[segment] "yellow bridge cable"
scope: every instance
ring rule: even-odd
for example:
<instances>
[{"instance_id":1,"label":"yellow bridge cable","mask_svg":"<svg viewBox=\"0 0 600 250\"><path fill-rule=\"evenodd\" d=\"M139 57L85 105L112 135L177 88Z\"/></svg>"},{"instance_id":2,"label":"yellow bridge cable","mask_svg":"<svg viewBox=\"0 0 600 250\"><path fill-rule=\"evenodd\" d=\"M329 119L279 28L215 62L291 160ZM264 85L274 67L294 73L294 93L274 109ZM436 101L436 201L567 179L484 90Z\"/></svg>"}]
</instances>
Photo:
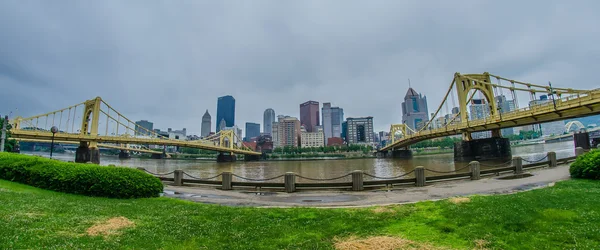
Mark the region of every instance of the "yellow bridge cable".
<instances>
[{"instance_id":1,"label":"yellow bridge cable","mask_svg":"<svg viewBox=\"0 0 600 250\"><path fill-rule=\"evenodd\" d=\"M523 82L506 78L499 76L491 74L489 74L489 75L498 79L500 79L511 82L511 83L515 83L528 86L529 88L530 86L537 87L547 89L549 92L550 87L548 86L539 85L530 83ZM584 93L590 91L588 90L582 90L567 88L558 88L552 87L553 90L561 90L568 93Z\"/></svg>"},{"instance_id":2,"label":"yellow bridge cable","mask_svg":"<svg viewBox=\"0 0 600 250\"><path fill-rule=\"evenodd\" d=\"M57 114L55 113L61 112L67 110L71 108L77 107L77 106L85 104L85 102L77 104L76 105L70 106L66 108L51 112L50 112L43 114L35 116L25 118L21 118L21 120L31 120L42 117L46 117L50 115Z\"/></svg>"},{"instance_id":3,"label":"yellow bridge cable","mask_svg":"<svg viewBox=\"0 0 600 250\"><path fill-rule=\"evenodd\" d=\"M443 99L438 108L432 117L432 119L431 119L416 133L420 132L429 126L433 120L434 116L435 118L439 112L443 106L443 105L447 100L448 95L449 95L452 90L455 83L455 79L453 79L451 84Z\"/></svg>"}]
</instances>

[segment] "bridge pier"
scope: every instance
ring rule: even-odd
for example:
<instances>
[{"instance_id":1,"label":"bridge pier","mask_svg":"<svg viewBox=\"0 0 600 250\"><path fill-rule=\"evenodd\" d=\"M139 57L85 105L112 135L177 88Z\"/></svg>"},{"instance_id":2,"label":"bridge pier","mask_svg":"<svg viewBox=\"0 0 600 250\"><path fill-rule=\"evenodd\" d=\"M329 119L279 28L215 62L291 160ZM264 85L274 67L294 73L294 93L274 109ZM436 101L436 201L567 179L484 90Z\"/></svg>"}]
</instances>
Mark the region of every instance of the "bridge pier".
<instances>
[{"instance_id":1,"label":"bridge pier","mask_svg":"<svg viewBox=\"0 0 600 250\"><path fill-rule=\"evenodd\" d=\"M259 161L261 159L261 155L244 155L244 161Z\"/></svg>"},{"instance_id":2,"label":"bridge pier","mask_svg":"<svg viewBox=\"0 0 600 250\"><path fill-rule=\"evenodd\" d=\"M408 149L401 149L397 150L392 150L388 153L389 157L393 158L404 159L408 159L412 158L412 150Z\"/></svg>"},{"instance_id":3,"label":"bridge pier","mask_svg":"<svg viewBox=\"0 0 600 250\"><path fill-rule=\"evenodd\" d=\"M119 159L130 159L131 157L130 152L126 150L120 150L119 155Z\"/></svg>"},{"instance_id":4,"label":"bridge pier","mask_svg":"<svg viewBox=\"0 0 600 250\"><path fill-rule=\"evenodd\" d=\"M454 146L454 161L471 161L475 160L479 161L500 160L509 160L512 156L509 138L495 137L491 137L493 138L478 139L456 142Z\"/></svg>"},{"instance_id":5,"label":"bridge pier","mask_svg":"<svg viewBox=\"0 0 600 250\"><path fill-rule=\"evenodd\" d=\"M217 157L217 162L235 162L237 159L236 155L232 154L233 153L228 153L226 154L222 152L221 151Z\"/></svg>"},{"instance_id":6,"label":"bridge pier","mask_svg":"<svg viewBox=\"0 0 600 250\"><path fill-rule=\"evenodd\" d=\"M96 147L90 148L88 144L88 142L80 142L80 146L77 148L75 156L75 162L78 163L84 163L91 162L95 164L99 164L100 162L100 153L98 148Z\"/></svg>"},{"instance_id":7,"label":"bridge pier","mask_svg":"<svg viewBox=\"0 0 600 250\"><path fill-rule=\"evenodd\" d=\"M154 154L155 153L151 154L151 159L161 159L165 158L165 154L163 153L158 153Z\"/></svg>"},{"instance_id":8,"label":"bridge pier","mask_svg":"<svg viewBox=\"0 0 600 250\"><path fill-rule=\"evenodd\" d=\"M590 142L590 137L588 132L581 132L579 133L574 133L574 136L573 134L575 148L580 147L584 149L585 151L589 151L591 147Z\"/></svg>"}]
</instances>

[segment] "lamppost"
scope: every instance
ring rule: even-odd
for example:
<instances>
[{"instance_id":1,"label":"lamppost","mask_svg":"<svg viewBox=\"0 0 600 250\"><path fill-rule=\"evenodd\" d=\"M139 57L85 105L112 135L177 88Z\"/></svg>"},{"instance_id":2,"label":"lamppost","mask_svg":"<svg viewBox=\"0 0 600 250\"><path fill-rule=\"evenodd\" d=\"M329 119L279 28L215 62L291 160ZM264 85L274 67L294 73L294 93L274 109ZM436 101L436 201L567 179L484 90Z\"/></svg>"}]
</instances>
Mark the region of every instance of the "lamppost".
<instances>
[{"instance_id":1,"label":"lamppost","mask_svg":"<svg viewBox=\"0 0 600 250\"><path fill-rule=\"evenodd\" d=\"M53 126L50 131L52 132L51 151L50 149L50 158L52 158L53 153L54 141L55 133L59 132L58 131L58 128L55 126Z\"/></svg>"}]
</instances>

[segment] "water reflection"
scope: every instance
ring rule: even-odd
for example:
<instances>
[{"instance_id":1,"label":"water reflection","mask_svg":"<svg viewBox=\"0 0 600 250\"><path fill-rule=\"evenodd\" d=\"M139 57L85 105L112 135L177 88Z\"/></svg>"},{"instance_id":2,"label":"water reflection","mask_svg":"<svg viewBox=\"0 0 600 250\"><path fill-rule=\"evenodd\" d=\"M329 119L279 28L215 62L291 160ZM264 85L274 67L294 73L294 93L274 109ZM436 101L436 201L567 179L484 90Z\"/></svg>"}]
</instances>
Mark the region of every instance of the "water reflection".
<instances>
[{"instance_id":1,"label":"water reflection","mask_svg":"<svg viewBox=\"0 0 600 250\"><path fill-rule=\"evenodd\" d=\"M416 156L411 159L369 159L298 161L269 161L253 162L217 163L212 161L198 160L141 159L135 158L122 160L114 156L101 156L101 165L115 164L120 166L143 167L152 172L164 173L179 169L183 170L193 176L204 178L211 177L223 172L228 171L241 176L258 179L274 177L288 172L292 172L305 177L325 179L341 176L356 170L361 170L372 175L384 177L397 176L411 171L419 165L437 171L450 171L463 168L469 163L465 162L453 162L453 154ZM557 153L557 159L574 156L574 146L572 141L563 142L546 144L538 144L512 148L513 156L520 156L529 161L539 160L546 156L547 152L553 151ZM55 154L54 158L71 162L74 158L74 154ZM48 153L34 152L22 152L26 154L36 154L48 157ZM297 182L315 182L305 179L297 179ZM486 162L487 165L500 164L503 162ZM336 181L350 181L350 177L347 177ZM439 173L427 172L428 176L441 174ZM468 172L468 167L460 172ZM413 177L412 173L405 178ZM370 177L365 177L365 180L370 180ZM282 181L281 178L273 181Z\"/></svg>"}]
</instances>

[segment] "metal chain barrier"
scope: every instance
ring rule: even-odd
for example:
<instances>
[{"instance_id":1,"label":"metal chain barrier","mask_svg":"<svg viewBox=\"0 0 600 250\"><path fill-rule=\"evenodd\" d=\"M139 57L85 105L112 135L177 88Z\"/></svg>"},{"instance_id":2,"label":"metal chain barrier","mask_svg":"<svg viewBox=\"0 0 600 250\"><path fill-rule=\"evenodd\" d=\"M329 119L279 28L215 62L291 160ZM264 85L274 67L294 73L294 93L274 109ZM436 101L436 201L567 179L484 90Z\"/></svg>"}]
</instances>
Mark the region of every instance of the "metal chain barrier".
<instances>
[{"instance_id":1,"label":"metal chain barrier","mask_svg":"<svg viewBox=\"0 0 600 250\"><path fill-rule=\"evenodd\" d=\"M235 174L232 174L232 176L234 176L243 180L252 181L260 182L261 181L267 181L276 179L284 177L286 175L281 175L270 178L260 179L256 179L243 177Z\"/></svg>"},{"instance_id":2,"label":"metal chain barrier","mask_svg":"<svg viewBox=\"0 0 600 250\"><path fill-rule=\"evenodd\" d=\"M534 161L527 160L523 158L521 159L524 161L528 163L537 163L542 161L548 158L548 155L546 155L546 156L538 160L534 160Z\"/></svg>"},{"instance_id":3,"label":"metal chain barrier","mask_svg":"<svg viewBox=\"0 0 600 250\"><path fill-rule=\"evenodd\" d=\"M413 170L398 176L388 177L381 177L373 175L366 173L364 173L364 175L377 179L382 179L387 180L394 179L398 179L402 177L406 176L413 173L416 170Z\"/></svg>"},{"instance_id":4,"label":"metal chain barrier","mask_svg":"<svg viewBox=\"0 0 600 250\"><path fill-rule=\"evenodd\" d=\"M510 164L512 164L512 159L508 161L500 164L486 164L480 163L480 166L485 167L492 167L492 168L496 167L500 167Z\"/></svg>"},{"instance_id":5,"label":"metal chain barrier","mask_svg":"<svg viewBox=\"0 0 600 250\"><path fill-rule=\"evenodd\" d=\"M313 178L301 176L300 175L296 175L296 177L309 180L316 181L331 181L341 179L343 178L351 175L351 173L345 175L338 177L337 177L326 179Z\"/></svg>"},{"instance_id":6,"label":"metal chain barrier","mask_svg":"<svg viewBox=\"0 0 600 250\"><path fill-rule=\"evenodd\" d=\"M206 178L196 177L193 176L185 172L183 172L183 174L193 179L200 180L208 180L215 179L221 176L223 175L221 174L219 174L215 176Z\"/></svg>"},{"instance_id":7,"label":"metal chain barrier","mask_svg":"<svg viewBox=\"0 0 600 250\"><path fill-rule=\"evenodd\" d=\"M149 171L145 169L144 170L144 171L152 175L159 176L163 176L170 175L174 173L174 171L166 173L154 173Z\"/></svg>"},{"instance_id":8,"label":"metal chain barrier","mask_svg":"<svg viewBox=\"0 0 600 250\"><path fill-rule=\"evenodd\" d=\"M468 165L462 168L456 170L446 171L441 171L433 170L426 168L424 169L427 171L429 171L435 173L446 174L451 173L458 172L462 170L466 169L470 167L470 164L468 164Z\"/></svg>"}]
</instances>

